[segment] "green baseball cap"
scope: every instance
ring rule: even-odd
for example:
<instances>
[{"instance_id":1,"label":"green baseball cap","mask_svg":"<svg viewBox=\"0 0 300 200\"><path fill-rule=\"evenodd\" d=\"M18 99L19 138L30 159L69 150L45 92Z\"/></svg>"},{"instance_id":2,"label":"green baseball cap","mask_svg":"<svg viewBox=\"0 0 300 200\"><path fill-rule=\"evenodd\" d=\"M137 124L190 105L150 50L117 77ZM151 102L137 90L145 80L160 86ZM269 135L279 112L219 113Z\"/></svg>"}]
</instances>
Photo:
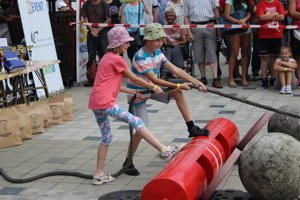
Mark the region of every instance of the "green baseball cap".
<instances>
[{"instance_id":1,"label":"green baseball cap","mask_svg":"<svg viewBox=\"0 0 300 200\"><path fill-rule=\"evenodd\" d=\"M150 23L152 24L148 24L144 29L144 40L155 40L160 38L167 37L161 24L157 23Z\"/></svg>"}]
</instances>

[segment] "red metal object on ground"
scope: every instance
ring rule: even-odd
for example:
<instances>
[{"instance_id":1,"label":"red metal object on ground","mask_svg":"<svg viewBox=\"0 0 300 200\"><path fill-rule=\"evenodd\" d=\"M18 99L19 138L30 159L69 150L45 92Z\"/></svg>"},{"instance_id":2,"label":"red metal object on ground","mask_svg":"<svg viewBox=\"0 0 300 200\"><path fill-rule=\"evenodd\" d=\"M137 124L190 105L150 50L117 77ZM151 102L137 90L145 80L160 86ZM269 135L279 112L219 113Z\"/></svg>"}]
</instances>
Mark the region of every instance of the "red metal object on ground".
<instances>
[{"instance_id":1,"label":"red metal object on ground","mask_svg":"<svg viewBox=\"0 0 300 200\"><path fill-rule=\"evenodd\" d=\"M224 118L218 118L209 122L206 127L211 133L209 137L201 136L193 138L164 168L161 172L148 183L144 188L141 195L141 200L194 200L198 198L211 182L231 154L238 142L239 138L239 133L236 126L230 121Z\"/></svg>"}]
</instances>

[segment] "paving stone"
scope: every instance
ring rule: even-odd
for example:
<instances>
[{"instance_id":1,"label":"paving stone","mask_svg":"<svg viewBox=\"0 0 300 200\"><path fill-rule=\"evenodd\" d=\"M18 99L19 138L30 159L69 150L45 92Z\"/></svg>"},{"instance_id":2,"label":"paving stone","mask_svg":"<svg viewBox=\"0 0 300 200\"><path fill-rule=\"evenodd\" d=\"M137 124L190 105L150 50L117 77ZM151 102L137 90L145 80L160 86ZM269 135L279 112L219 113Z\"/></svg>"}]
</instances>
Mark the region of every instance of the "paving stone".
<instances>
[{"instance_id":1,"label":"paving stone","mask_svg":"<svg viewBox=\"0 0 300 200\"><path fill-rule=\"evenodd\" d=\"M232 110L222 110L218 113L221 114L235 114L236 111Z\"/></svg>"},{"instance_id":2,"label":"paving stone","mask_svg":"<svg viewBox=\"0 0 300 200\"><path fill-rule=\"evenodd\" d=\"M164 161L152 161L145 167L162 167L166 165L166 162Z\"/></svg>"},{"instance_id":3,"label":"paving stone","mask_svg":"<svg viewBox=\"0 0 300 200\"><path fill-rule=\"evenodd\" d=\"M118 129L129 130L129 125L122 125L118 127Z\"/></svg>"},{"instance_id":4,"label":"paving stone","mask_svg":"<svg viewBox=\"0 0 300 200\"><path fill-rule=\"evenodd\" d=\"M178 143L186 143L190 141L190 139L188 138L176 138L172 141Z\"/></svg>"},{"instance_id":5,"label":"paving stone","mask_svg":"<svg viewBox=\"0 0 300 200\"><path fill-rule=\"evenodd\" d=\"M194 123L198 124L196 123L201 123L206 124L210 122L212 120L194 120Z\"/></svg>"},{"instance_id":6,"label":"paving stone","mask_svg":"<svg viewBox=\"0 0 300 200\"><path fill-rule=\"evenodd\" d=\"M27 188L19 187L5 187L1 189L0 190L0 195L16 195L20 193L26 189Z\"/></svg>"},{"instance_id":7,"label":"paving stone","mask_svg":"<svg viewBox=\"0 0 300 200\"><path fill-rule=\"evenodd\" d=\"M101 140L101 137L96 137L88 136L83 139L84 140L93 141L97 141Z\"/></svg>"},{"instance_id":8,"label":"paving stone","mask_svg":"<svg viewBox=\"0 0 300 200\"><path fill-rule=\"evenodd\" d=\"M59 163L63 164L67 162L67 161L71 159L69 158L63 158L54 157L50 158L47 162L46 160L46 163Z\"/></svg>"},{"instance_id":9,"label":"paving stone","mask_svg":"<svg viewBox=\"0 0 300 200\"><path fill-rule=\"evenodd\" d=\"M155 113L159 112L159 110L148 110L148 113Z\"/></svg>"},{"instance_id":10,"label":"paving stone","mask_svg":"<svg viewBox=\"0 0 300 200\"><path fill-rule=\"evenodd\" d=\"M224 105L211 105L208 107L213 108L224 108L226 106Z\"/></svg>"}]
</instances>

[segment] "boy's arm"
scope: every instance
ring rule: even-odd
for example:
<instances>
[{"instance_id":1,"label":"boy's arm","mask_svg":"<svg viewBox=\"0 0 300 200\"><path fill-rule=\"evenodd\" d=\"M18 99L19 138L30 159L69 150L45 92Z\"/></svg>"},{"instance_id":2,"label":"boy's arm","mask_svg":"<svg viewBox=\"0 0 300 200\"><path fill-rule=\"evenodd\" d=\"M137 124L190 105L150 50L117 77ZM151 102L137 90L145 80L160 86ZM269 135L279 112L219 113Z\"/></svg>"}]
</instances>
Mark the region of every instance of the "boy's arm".
<instances>
[{"instance_id":1,"label":"boy's arm","mask_svg":"<svg viewBox=\"0 0 300 200\"><path fill-rule=\"evenodd\" d=\"M159 86L155 85L152 84L138 77L134 74L133 73L129 68L128 68L124 70L123 73L124 76L127 77L136 84L140 85L152 90L157 94L162 94L163 92L163 91ZM122 87L121 88L122 90Z\"/></svg>"},{"instance_id":2,"label":"boy's arm","mask_svg":"<svg viewBox=\"0 0 300 200\"><path fill-rule=\"evenodd\" d=\"M183 70L177 67L170 62L166 62L164 65L168 70L172 72L177 76L187 81L196 85L200 85L199 90L203 92L206 92L207 90L203 83L190 75Z\"/></svg>"}]
</instances>

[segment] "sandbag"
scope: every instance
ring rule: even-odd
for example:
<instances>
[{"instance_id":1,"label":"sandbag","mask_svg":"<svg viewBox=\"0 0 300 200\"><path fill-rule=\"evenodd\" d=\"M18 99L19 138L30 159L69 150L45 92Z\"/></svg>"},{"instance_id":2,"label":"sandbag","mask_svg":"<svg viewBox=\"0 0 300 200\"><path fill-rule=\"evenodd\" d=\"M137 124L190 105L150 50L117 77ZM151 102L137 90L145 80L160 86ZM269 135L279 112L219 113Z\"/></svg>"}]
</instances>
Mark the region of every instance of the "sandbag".
<instances>
[{"instance_id":1,"label":"sandbag","mask_svg":"<svg viewBox=\"0 0 300 200\"><path fill-rule=\"evenodd\" d=\"M43 133L44 131L44 112L43 107L38 104L35 102L30 102L28 106L28 114L30 118L31 122L31 124L32 134Z\"/></svg>"},{"instance_id":2,"label":"sandbag","mask_svg":"<svg viewBox=\"0 0 300 200\"><path fill-rule=\"evenodd\" d=\"M44 98L46 99L42 99L40 102L41 106L43 107L44 115L44 128L48 128L51 127L52 124L51 113L50 105L49 100L48 98Z\"/></svg>"},{"instance_id":3,"label":"sandbag","mask_svg":"<svg viewBox=\"0 0 300 200\"><path fill-rule=\"evenodd\" d=\"M31 124L30 118L28 114L28 109L26 104L17 104L19 105L15 105L13 108L14 111L18 120L20 127L20 136L22 140L32 139L32 135Z\"/></svg>"},{"instance_id":4,"label":"sandbag","mask_svg":"<svg viewBox=\"0 0 300 200\"><path fill-rule=\"evenodd\" d=\"M70 121L74 119L74 115L73 106L74 104L72 94L62 94L62 95L64 99L64 116L63 121Z\"/></svg>"},{"instance_id":5,"label":"sandbag","mask_svg":"<svg viewBox=\"0 0 300 200\"><path fill-rule=\"evenodd\" d=\"M63 121L64 117L65 107L64 99L62 95L59 94L48 98L50 105L51 112L51 116L52 124L54 125L61 124L65 121Z\"/></svg>"},{"instance_id":6,"label":"sandbag","mask_svg":"<svg viewBox=\"0 0 300 200\"><path fill-rule=\"evenodd\" d=\"M19 145L23 142L21 142L20 131L20 127L16 121L14 114L14 112L12 112L11 108L0 109L0 148L4 148L14 146Z\"/></svg>"}]
</instances>

